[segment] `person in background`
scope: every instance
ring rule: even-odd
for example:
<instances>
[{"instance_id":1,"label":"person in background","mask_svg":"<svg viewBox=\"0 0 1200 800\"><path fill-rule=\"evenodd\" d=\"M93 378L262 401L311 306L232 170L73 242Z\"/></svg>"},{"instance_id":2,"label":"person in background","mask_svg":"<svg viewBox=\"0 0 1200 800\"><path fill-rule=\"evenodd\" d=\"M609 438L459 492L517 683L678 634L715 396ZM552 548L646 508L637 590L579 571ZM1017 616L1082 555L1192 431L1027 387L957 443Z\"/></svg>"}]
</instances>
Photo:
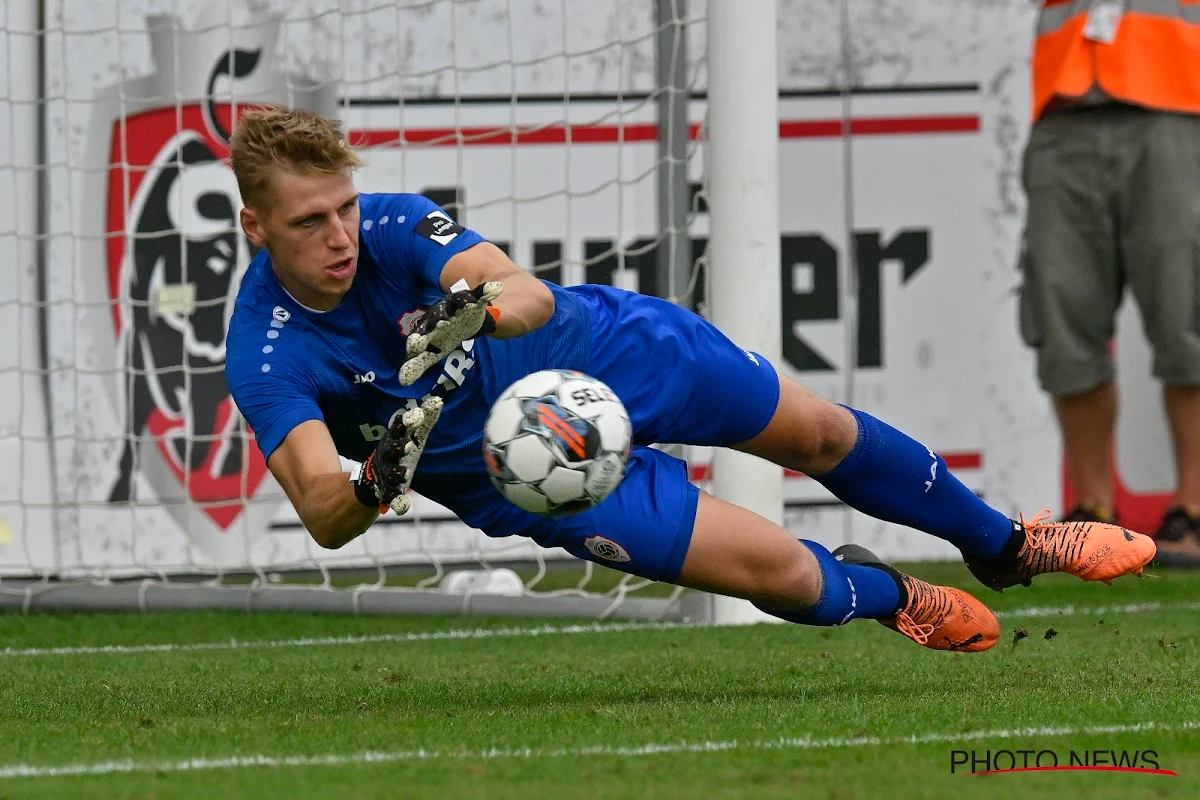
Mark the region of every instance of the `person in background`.
<instances>
[{"instance_id":1,"label":"person in background","mask_svg":"<svg viewBox=\"0 0 1200 800\"><path fill-rule=\"evenodd\" d=\"M1177 477L1175 493L1156 535L1159 561L1200 566L1200 3L1195 0L1043 0L1032 58L1034 123L1025 153L1023 179L1028 199L1019 323L1025 343L1036 349L1040 384L1053 398L1063 438L1067 471L1079 501L1063 520L1114 522L1113 445L1118 400L1111 351L1116 313L1127 285L1140 307L1146 334L1154 351L1153 372L1164 383L1164 400L1172 437Z\"/></svg>"}]
</instances>

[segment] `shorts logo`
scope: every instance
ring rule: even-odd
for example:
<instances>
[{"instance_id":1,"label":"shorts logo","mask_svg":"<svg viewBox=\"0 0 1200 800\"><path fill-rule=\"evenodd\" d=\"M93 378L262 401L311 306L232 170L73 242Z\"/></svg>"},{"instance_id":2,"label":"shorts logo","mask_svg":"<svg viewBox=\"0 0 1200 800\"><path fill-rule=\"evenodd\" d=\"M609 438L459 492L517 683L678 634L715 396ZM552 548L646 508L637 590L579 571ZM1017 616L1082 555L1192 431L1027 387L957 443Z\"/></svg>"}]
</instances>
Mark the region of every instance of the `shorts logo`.
<instances>
[{"instance_id":1,"label":"shorts logo","mask_svg":"<svg viewBox=\"0 0 1200 800\"><path fill-rule=\"evenodd\" d=\"M604 536L597 534L585 539L584 544L591 553L596 557L610 561L623 563L631 561L631 556L620 544Z\"/></svg>"},{"instance_id":2,"label":"shorts logo","mask_svg":"<svg viewBox=\"0 0 1200 800\"><path fill-rule=\"evenodd\" d=\"M432 212L418 222L415 227L415 233L444 246L465 230L460 226L443 211L439 209Z\"/></svg>"}]
</instances>

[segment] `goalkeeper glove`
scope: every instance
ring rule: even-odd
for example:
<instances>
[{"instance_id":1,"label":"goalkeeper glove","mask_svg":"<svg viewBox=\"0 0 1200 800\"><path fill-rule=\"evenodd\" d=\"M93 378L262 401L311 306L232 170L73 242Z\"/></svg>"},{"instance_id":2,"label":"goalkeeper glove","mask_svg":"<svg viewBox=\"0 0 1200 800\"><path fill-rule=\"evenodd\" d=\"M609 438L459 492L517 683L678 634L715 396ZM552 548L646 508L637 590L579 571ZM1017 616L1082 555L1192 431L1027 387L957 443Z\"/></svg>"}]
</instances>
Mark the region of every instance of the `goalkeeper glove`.
<instances>
[{"instance_id":1,"label":"goalkeeper glove","mask_svg":"<svg viewBox=\"0 0 1200 800\"><path fill-rule=\"evenodd\" d=\"M378 507L382 514L390 508L402 516L412 507L407 492L430 431L439 417L442 407L442 399L428 396L420 407L411 409L396 417L377 445L376 449L361 466L359 473L351 478L357 500L367 507Z\"/></svg>"},{"instance_id":2,"label":"goalkeeper glove","mask_svg":"<svg viewBox=\"0 0 1200 800\"><path fill-rule=\"evenodd\" d=\"M488 281L472 289L456 291L444 296L435 303L417 320L406 344L407 358L400 370L401 385L412 385L431 367L436 364L465 341L494 332L500 311L489 304L502 292L503 284L498 281Z\"/></svg>"}]
</instances>

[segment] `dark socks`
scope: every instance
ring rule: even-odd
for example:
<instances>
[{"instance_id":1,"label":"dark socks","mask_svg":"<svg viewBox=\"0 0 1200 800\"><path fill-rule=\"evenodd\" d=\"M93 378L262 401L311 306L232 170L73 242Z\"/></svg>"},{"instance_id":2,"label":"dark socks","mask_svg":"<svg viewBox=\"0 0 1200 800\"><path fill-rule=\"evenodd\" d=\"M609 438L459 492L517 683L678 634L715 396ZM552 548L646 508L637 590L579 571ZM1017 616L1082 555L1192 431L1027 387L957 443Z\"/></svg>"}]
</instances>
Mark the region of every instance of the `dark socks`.
<instances>
[{"instance_id":1,"label":"dark socks","mask_svg":"<svg viewBox=\"0 0 1200 800\"><path fill-rule=\"evenodd\" d=\"M766 612L791 622L817 626L837 626L858 618L883 619L895 615L903 600L900 585L890 573L874 567L845 564L834 558L831 552L818 543L807 540L800 540L817 558L822 574L822 593L816 604L805 611L776 610L759 605Z\"/></svg>"},{"instance_id":2,"label":"dark socks","mask_svg":"<svg viewBox=\"0 0 1200 800\"><path fill-rule=\"evenodd\" d=\"M1019 530L1005 515L987 505L949 472L943 460L924 445L862 411L848 408L857 419L859 428L858 440L853 450L832 471L812 477L853 508L880 519L903 524L939 537L955 545L966 554L988 558L1000 557Z\"/></svg>"}]
</instances>

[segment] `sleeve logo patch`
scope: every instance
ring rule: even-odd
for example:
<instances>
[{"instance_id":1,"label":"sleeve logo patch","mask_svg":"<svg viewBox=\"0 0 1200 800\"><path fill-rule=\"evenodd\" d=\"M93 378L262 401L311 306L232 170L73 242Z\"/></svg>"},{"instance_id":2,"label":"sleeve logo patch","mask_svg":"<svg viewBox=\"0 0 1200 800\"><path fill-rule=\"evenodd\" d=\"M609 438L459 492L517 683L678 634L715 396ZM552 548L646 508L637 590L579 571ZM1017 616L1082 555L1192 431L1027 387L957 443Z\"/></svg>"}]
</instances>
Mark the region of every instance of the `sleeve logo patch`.
<instances>
[{"instance_id":1,"label":"sleeve logo patch","mask_svg":"<svg viewBox=\"0 0 1200 800\"><path fill-rule=\"evenodd\" d=\"M404 313L398 320L398 324L404 336L410 336L417 322L421 319L425 312L425 308L420 308Z\"/></svg>"},{"instance_id":2,"label":"sleeve logo patch","mask_svg":"<svg viewBox=\"0 0 1200 800\"><path fill-rule=\"evenodd\" d=\"M419 221L415 227L416 233L444 246L465 230L453 220L444 212L440 210L435 210Z\"/></svg>"},{"instance_id":3,"label":"sleeve logo patch","mask_svg":"<svg viewBox=\"0 0 1200 800\"><path fill-rule=\"evenodd\" d=\"M595 557L616 562L631 562L631 556L624 547L615 541L599 534L584 538L584 545Z\"/></svg>"}]
</instances>

